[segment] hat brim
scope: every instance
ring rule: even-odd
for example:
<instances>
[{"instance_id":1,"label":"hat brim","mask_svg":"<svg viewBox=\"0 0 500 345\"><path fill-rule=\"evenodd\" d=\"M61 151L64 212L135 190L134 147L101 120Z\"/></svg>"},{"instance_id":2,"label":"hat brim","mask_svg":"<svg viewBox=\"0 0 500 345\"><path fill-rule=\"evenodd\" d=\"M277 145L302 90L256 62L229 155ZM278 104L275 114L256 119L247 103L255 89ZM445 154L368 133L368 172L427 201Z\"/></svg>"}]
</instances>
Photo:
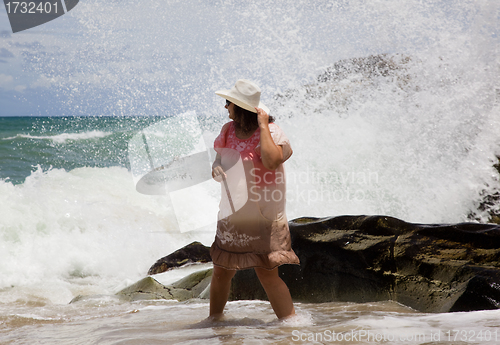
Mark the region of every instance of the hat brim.
<instances>
[{"instance_id":1,"label":"hat brim","mask_svg":"<svg viewBox=\"0 0 500 345\"><path fill-rule=\"evenodd\" d=\"M256 109L250 105L238 99L231 96L230 93L231 90L220 90L215 92L215 94L237 105L242 108L252 112L257 113ZM266 106L261 102L258 103L260 104L256 107L263 109L268 115L270 111L268 107Z\"/></svg>"}]
</instances>

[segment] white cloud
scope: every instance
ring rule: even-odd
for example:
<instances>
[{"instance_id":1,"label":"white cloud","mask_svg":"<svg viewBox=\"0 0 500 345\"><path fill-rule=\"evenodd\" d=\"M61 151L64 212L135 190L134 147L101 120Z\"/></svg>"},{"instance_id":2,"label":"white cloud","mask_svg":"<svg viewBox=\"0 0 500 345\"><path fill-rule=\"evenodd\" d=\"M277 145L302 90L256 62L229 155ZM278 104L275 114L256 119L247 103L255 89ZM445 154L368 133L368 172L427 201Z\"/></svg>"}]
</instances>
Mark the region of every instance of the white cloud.
<instances>
[{"instance_id":1,"label":"white cloud","mask_svg":"<svg viewBox=\"0 0 500 345\"><path fill-rule=\"evenodd\" d=\"M16 84L13 76L4 74L0 74L0 89L9 90L13 90L19 92L23 92L27 87L24 85L20 84Z\"/></svg>"},{"instance_id":2,"label":"white cloud","mask_svg":"<svg viewBox=\"0 0 500 345\"><path fill-rule=\"evenodd\" d=\"M14 90L18 92L22 92L21 93L27 88L25 85L18 85L14 87Z\"/></svg>"},{"instance_id":3,"label":"white cloud","mask_svg":"<svg viewBox=\"0 0 500 345\"><path fill-rule=\"evenodd\" d=\"M13 77L9 75L1 74L0 75L0 87L6 88L6 87L11 85L13 82Z\"/></svg>"}]
</instances>

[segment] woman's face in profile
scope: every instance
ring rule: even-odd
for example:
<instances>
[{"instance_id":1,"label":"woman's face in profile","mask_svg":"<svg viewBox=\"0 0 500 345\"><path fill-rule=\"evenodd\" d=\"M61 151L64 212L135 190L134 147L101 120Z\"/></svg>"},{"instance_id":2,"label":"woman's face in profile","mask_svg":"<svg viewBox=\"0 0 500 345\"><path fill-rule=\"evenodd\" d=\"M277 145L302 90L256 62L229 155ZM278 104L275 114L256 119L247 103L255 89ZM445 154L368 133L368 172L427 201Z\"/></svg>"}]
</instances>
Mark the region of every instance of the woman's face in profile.
<instances>
[{"instance_id":1,"label":"woman's face in profile","mask_svg":"<svg viewBox=\"0 0 500 345\"><path fill-rule=\"evenodd\" d=\"M234 104L232 103L228 103L230 104L226 104L225 107L228 110L229 114L229 118L232 120L234 120L235 117L234 112Z\"/></svg>"}]
</instances>

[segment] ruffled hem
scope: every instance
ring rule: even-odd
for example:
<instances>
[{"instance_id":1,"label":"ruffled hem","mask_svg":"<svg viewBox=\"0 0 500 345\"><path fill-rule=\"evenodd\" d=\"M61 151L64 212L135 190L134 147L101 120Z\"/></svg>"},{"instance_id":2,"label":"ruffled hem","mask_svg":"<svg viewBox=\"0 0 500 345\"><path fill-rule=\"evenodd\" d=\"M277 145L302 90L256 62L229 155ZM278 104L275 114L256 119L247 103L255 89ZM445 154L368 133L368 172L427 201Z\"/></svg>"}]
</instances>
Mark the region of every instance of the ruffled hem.
<instances>
[{"instance_id":1,"label":"ruffled hem","mask_svg":"<svg viewBox=\"0 0 500 345\"><path fill-rule=\"evenodd\" d=\"M284 264L300 264L300 262L293 250L285 251L275 251L267 254L247 253L240 253L228 252L219 248L214 241L211 247L210 252L213 264L229 270L240 270L258 267L270 270Z\"/></svg>"}]
</instances>

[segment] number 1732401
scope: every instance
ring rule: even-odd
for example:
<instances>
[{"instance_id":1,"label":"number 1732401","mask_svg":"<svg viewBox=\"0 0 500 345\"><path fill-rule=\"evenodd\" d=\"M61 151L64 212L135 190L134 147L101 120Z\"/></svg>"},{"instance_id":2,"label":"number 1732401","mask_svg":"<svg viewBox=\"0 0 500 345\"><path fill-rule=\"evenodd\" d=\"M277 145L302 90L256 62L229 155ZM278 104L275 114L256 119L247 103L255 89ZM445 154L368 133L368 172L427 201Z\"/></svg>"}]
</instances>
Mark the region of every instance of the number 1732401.
<instances>
[{"instance_id":1,"label":"number 1732401","mask_svg":"<svg viewBox=\"0 0 500 345\"><path fill-rule=\"evenodd\" d=\"M38 3L32 2L16 2L5 2L6 9L8 14L14 14L18 13L27 14L46 14L50 13L53 14L57 14L60 9L60 5L58 8L58 1L52 3L48 1L44 2L43 1Z\"/></svg>"},{"instance_id":2,"label":"number 1732401","mask_svg":"<svg viewBox=\"0 0 500 345\"><path fill-rule=\"evenodd\" d=\"M449 330L445 332L446 340L451 341L463 341L467 342L474 341L478 342L487 341L498 341L498 330L492 330L494 331L486 330L454 330Z\"/></svg>"}]
</instances>

